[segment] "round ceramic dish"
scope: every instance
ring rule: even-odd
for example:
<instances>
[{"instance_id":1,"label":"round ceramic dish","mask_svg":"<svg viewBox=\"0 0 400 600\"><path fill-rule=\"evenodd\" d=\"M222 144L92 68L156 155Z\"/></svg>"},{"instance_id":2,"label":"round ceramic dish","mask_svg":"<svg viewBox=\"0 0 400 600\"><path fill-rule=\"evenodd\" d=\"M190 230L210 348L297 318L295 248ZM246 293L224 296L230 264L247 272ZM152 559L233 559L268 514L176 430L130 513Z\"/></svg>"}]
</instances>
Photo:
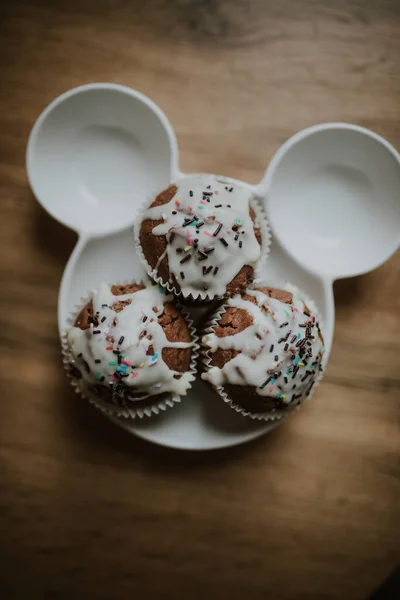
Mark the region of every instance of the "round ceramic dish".
<instances>
[{"instance_id":1,"label":"round ceramic dish","mask_svg":"<svg viewBox=\"0 0 400 600\"><path fill-rule=\"evenodd\" d=\"M71 90L58 98L40 115L30 135L27 151L27 170L30 183L39 202L55 219L78 232L79 238L64 271L59 293L58 318L60 333L65 328L70 310L88 288L96 287L103 281L141 278L144 274L139 260L135 261L132 226L138 207L153 190L161 189L180 176L176 138L168 119L152 101L136 91L114 84L92 84ZM260 277L272 281L289 280L316 301L325 325L326 361L330 352L334 326L333 279L365 272L383 262L398 248L400 225L400 205L397 196L400 185L400 158L392 146L372 132L347 124L328 124L300 132L279 149L259 185L251 187L256 195L266 198L267 215L271 222L274 236L268 261ZM243 443L266 433L277 425L247 419L228 408L198 380L181 406L147 421L138 422L110 417L115 423L146 440L169 447L194 450L216 449ZM342 244L354 239L352 228L341 226L343 207L336 198L344 192L351 208L347 219L359 220L365 226L367 213L379 201L380 211L389 210L389 218L378 218L370 232L376 236L373 244L369 235L358 235L357 254L365 259L349 264L348 253L337 254ZM194 308L192 314L194 319L202 319L202 308ZM304 212L296 205L302 193ZM317 259L315 253L324 251L322 259ZM314 163L318 164L317 175L313 174ZM303 152L299 146L304 143L309 145ZM340 151L348 143L351 150ZM298 186L290 183L295 176Z\"/></svg>"}]
</instances>

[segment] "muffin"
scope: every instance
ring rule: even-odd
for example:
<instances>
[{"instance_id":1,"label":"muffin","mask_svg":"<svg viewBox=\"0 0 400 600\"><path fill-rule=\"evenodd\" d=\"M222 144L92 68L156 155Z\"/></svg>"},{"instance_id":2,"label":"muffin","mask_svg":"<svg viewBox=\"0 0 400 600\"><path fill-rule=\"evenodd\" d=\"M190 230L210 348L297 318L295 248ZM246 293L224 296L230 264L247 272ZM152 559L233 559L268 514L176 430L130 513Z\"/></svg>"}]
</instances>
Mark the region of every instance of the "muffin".
<instances>
[{"instance_id":1,"label":"muffin","mask_svg":"<svg viewBox=\"0 0 400 600\"><path fill-rule=\"evenodd\" d=\"M201 377L213 386L227 402L239 412L273 418L282 416L309 396L314 385L321 375L324 350L324 341L315 307L291 286L284 286L288 289L265 287L249 290L228 300L216 315L202 338L204 372Z\"/></svg>"},{"instance_id":2,"label":"muffin","mask_svg":"<svg viewBox=\"0 0 400 600\"><path fill-rule=\"evenodd\" d=\"M192 175L183 178L160 193L144 213L135 230L139 253L150 276L163 286L185 298L196 299L228 297L245 289L254 279L256 266L261 256L262 235L261 226L263 218L256 214L256 203L253 193L244 186L223 180L212 175ZM265 238L269 238L264 220Z\"/></svg>"},{"instance_id":3,"label":"muffin","mask_svg":"<svg viewBox=\"0 0 400 600\"><path fill-rule=\"evenodd\" d=\"M175 402L188 391L194 378L195 342L190 329L190 325L168 296L161 292L157 286L132 283L128 285L109 286L103 283L79 313L66 335L66 342L69 373L82 394L88 396L103 408L107 408L113 413L135 416L137 409L162 406L172 398Z\"/></svg>"}]
</instances>

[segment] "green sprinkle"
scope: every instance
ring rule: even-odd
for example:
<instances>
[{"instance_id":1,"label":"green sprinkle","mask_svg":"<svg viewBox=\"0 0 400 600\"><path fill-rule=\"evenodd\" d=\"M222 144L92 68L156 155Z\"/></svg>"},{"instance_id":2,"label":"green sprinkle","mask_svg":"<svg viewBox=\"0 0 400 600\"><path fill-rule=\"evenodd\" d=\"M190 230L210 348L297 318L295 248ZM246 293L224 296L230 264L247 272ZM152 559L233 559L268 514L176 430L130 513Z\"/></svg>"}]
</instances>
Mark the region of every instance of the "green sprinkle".
<instances>
[{"instance_id":1,"label":"green sprinkle","mask_svg":"<svg viewBox=\"0 0 400 600\"><path fill-rule=\"evenodd\" d=\"M101 376L101 372L97 371L95 377L96 375L96 379L98 380L100 379L102 375Z\"/></svg>"},{"instance_id":2,"label":"green sprinkle","mask_svg":"<svg viewBox=\"0 0 400 600\"><path fill-rule=\"evenodd\" d=\"M287 317L290 317L290 314L289 313L285 308L284 312Z\"/></svg>"},{"instance_id":3,"label":"green sprinkle","mask_svg":"<svg viewBox=\"0 0 400 600\"><path fill-rule=\"evenodd\" d=\"M236 219L236 223L240 225L242 224L242 220L240 219Z\"/></svg>"},{"instance_id":4,"label":"green sprinkle","mask_svg":"<svg viewBox=\"0 0 400 600\"><path fill-rule=\"evenodd\" d=\"M107 365L114 366L118 364L116 361L111 361L107 363L109 364Z\"/></svg>"}]
</instances>

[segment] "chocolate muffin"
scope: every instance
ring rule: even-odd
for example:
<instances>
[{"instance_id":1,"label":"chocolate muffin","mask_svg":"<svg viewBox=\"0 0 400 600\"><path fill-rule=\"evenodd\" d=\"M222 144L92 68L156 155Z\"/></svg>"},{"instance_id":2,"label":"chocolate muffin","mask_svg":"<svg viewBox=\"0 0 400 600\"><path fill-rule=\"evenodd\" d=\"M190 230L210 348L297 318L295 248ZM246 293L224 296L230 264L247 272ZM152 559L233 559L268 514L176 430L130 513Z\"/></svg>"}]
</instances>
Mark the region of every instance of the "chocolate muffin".
<instances>
[{"instance_id":1,"label":"chocolate muffin","mask_svg":"<svg viewBox=\"0 0 400 600\"><path fill-rule=\"evenodd\" d=\"M131 416L134 409L156 405L172 396L178 397L186 394L194 377L192 363L194 343L187 322L173 302L154 285L139 285L134 283L129 285L111 286L103 284L81 311L67 334L70 372L84 395L95 396L111 407L118 406L129 408Z\"/></svg>"},{"instance_id":2,"label":"chocolate muffin","mask_svg":"<svg viewBox=\"0 0 400 600\"><path fill-rule=\"evenodd\" d=\"M260 228L261 222L255 211L255 199L251 191L245 187L210 175L193 175L182 178L177 184L171 185L156 197L135 229L137 243L148 273L162 285L186 298L196 299L203 298L228 297L245 289L253 281L257 264L261 256L262 233Z\"/></svg>"},{"instance_id":3,"label":"chocolate muffin","mask_svg":"<svg viewBox=\"0 0 400 600\"><path fill-rule=\"evenodd\" d=\"M296 290L287 285L287 289L277 289L270 287L262 287L245 292L228 300L216 315L215 320L202 339L204 362L204 372L201 377L215 387L231 405L253 415L282 415L308 397L322 370L322 360L324 352L324 342L316 312Z\"/></svg>"}]
</instances>

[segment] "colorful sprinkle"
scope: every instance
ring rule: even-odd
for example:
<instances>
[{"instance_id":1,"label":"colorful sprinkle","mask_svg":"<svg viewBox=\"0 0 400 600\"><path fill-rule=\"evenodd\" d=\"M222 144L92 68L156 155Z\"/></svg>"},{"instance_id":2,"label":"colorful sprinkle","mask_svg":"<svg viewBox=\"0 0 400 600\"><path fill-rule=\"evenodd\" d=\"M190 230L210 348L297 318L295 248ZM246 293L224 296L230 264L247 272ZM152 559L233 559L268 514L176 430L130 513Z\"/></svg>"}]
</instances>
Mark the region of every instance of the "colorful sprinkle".
<instances>
[{"instance_id":1,"label":"colorful sprinkle","mask_svg":"<svg viewBox=\"0 0 400 600\"><path fill-rule=\"evenodd\" d=\"M222 228L222 223L220 223L217 227L213 234L214 237L216 237Z\"/></svg>"},{"instance_id":2,"label":"colorful sprinkle","mask_svg":"<svg viewBox=\"0 0 400 600\"><path fill-rule=\"evenodd\" d=\"M144 366L144 363L142 363L138 366L141 368L145 367Z\"/></svg>"},{"instance_id":3,"label":"colorful sprinkle","mask_svg":"<svg viewBox=\"0 0 400 600\"><path fill-rule=\"evenodd\" d=\"M159 355L160 354L156 353L152 356L152 361L158 360L157 359Z\"/></svg>"},{"instance_id":4,"label":"colorful sprinkle","mask_svg":"<svg viewBox=\"0 0 400 600\"><path fill-rule=\"evenodd\" d=\"M112 351L113 350L113 346L109 346L107 347L106 348L107 351Z\"/></svg>"},{"instance_id":5,"label":"colorful sprinkle","mask_svg":"<svg viewBox=\"0 0 400 600\"><path fill-rule=\"evenodd\" d=\"M208 231L204 231L205 235L210 236L208 237L213 237L213 234Z\"/></svg>"},{"instance_id":6,"label":"colorful sprinkle","mask_svg":"<svg viewBox=\"0 0 400 600\"><path fill-rule=\"evenodd\" d=\"M96 379L99 380L102 376L101 372L97 371L95 377L96 375Z\"/></svg>"},{"instance_id":7,"label":"colorful sprinkle","mask_svg":"<svg viewBox=\"0 0 400 600\"><path fill-rule=\"evenodd\" d=\"M134 378L138 376L139 374L140 373L136 372L131 374L131 378Z\"/></svg>"},{"instance_id":8,"label":"colorful sprinkle","mask_svg":"<svg viewBox=\"0 0 400 600\"><path fill-rule=\"evenodd\" d=\"M191 245L187 245L189 246L185 247L184 251L187 252L190 250L191 250L192 246Z\"/></svg>"},{"instance_id":9,"label":"colorful sprinkle","mask_svg":"<svg viewBox=\"0 0 400 600\"><path fill-rule=\"evenodd\" d=\"M107 365L112 366L116 366L118 364L117 361L111 361L107 363L109 364Z\"/></svg>"},{"instance_id":10,"label":"colorful sprinkle","mask_svg":"<svg viewBox=\"0 0 400 600\"><path fill-rule=\"evenodd\" d=\"M191 254L187 254L180 262L180 264L183 264L189 260L190 260L191 256Z\"/></svg>"}]
</instances>

